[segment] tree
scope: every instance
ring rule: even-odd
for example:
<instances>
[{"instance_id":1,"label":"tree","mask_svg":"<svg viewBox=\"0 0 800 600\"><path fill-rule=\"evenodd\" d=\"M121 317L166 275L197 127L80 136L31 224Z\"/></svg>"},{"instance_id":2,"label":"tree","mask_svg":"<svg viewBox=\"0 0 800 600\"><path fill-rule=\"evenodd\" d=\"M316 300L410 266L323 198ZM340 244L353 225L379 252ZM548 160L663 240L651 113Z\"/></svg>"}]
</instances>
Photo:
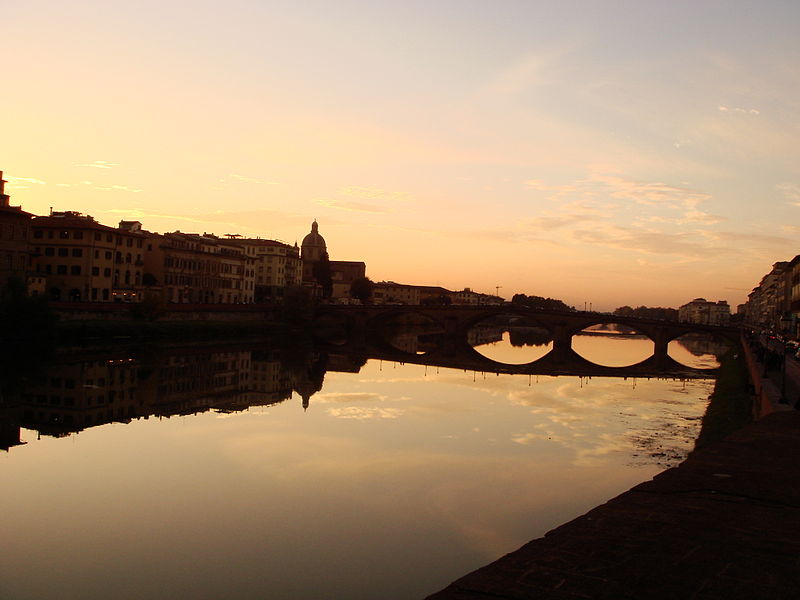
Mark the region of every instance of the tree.
<instances>
[{"instance_id":1,"label":"tree","mask_svg":"<svg viewBox=\"0 0 800 600\"><path fill-rule=\"evenodd\" d=\"M361 277L356 279L351 283L350 292L351 297L358 299L363 304L367 304L372 296L374 284L368 277Z\"/></svg>"},{"instance_id":2,"label":"tree","mask_svg":"<svg viewBox=\"0 0 800 600\"><path fill-rule=\"evenodd\" d=\"M329 298L332 296L333 288L333 282L329 257L327 252L324 252L319 260L313 264L312 273L316 281L322 288L322 292L323 298Z\"/></svg>"},{"instance_id":3,"label":"tree","mask_svg":"<svg viewBox=\"0 0 800 600\"><path fill-rule=\"evenodd\" d=\"M528 296L524 294L515 294L512 298L512 304L519 306L544 310L565 311L574 311L575 309L567 305L561 300L536 296Z\"/></svg>"}]
</instances>

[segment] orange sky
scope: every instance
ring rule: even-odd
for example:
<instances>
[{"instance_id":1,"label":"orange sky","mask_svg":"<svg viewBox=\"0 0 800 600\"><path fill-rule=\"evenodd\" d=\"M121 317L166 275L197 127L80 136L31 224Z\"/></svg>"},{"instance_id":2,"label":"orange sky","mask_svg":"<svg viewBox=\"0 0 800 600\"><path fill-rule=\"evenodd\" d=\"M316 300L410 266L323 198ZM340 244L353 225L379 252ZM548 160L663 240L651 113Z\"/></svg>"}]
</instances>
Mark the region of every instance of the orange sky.
<instances>
[{"instance_id":1,"label":"orange sky","mask_svg":"<svg viewBox=\"0 0 800 600\"><path fill-rule=\"evenodd\" d=\"M799 152L800 44L793 30L800 8L784 3L705 2L700 8L689 3L504 3L466 6L462 3L306 3L302 6L234 0L222 6L212 3L12 2L4 7L2 120L0 158L13 203L39 215L54 210L78 210L112 226L121 219L140 219L148 230L235 233L300 241L316 217L334 259L365 260L372 279L431 284L511 295L517 292L562 298L570 304L608 310L624 304L677 306L697 296L739 303L774 262L795 256L800 206Z\"/></svg>"}]
</instances>

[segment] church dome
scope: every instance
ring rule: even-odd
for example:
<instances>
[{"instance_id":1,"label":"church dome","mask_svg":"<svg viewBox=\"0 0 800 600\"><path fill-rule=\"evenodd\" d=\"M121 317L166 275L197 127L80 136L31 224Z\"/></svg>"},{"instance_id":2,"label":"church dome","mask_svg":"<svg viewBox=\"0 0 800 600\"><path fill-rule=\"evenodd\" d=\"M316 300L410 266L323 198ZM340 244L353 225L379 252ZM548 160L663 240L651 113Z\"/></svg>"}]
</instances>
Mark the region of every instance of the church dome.
<instances>
[{"instance_id":1,"label":"church dome","mask_svg":"<svg viewBox=\"0 0 800 600\"><path fill-rule=\"evenodd\" d=\"M312 224L310 233L305 236L301 245L301 255L304 260L318 261L327 250L325 241L318 231L318 224L315 219Z\"/></svg>"}]
</instances>

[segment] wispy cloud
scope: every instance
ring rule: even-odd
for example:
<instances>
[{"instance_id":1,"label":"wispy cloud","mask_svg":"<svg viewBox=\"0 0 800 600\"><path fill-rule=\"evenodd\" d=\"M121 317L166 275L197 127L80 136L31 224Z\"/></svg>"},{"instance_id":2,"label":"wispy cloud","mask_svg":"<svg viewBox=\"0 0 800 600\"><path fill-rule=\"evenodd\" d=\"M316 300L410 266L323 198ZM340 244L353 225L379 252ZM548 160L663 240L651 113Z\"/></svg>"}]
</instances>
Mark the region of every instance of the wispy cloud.
<instances>
[{"instance_id":1,"label":"wispy cloud","mask_svg":"<svg viewBox=\"0 0 800 600\"><path fill-rule=\"evenodd\" d=\"M644 182L632 180L613 175L596 174L591 177L591 181L601 184L611 197L633 201L640 204L649 205L665 205L677 208L695 209L701 203L710 199L712 195L689 188L672 185L661 182Z\"/></svg>"},{"instance_id":2,"label":"wispy cloud","mask_svg":"<svg viewBox=\"0 0 800 600\"><path fill-rule=\"evenodd\" d=\"M366 200L393 202L404 202L410 199L409 193L401 192L397 192L378 188L374 188L355 186L349 186L339 190L338 195Z\"/></svg>"},{"instance_id":3,"label":"wispy cloud","mask_svg":"<svg viewBox=\"0 0 800 600\"><path fill-rule=\"evenodd\" d=\"M769 246L778 248L792 247L796 242L794 238L780 235L751 233L745 233L728 231L714 232L704 230L700 232L706 237L712 240L728 244L732 243L741 244Z\"/></svg>"},{"instance_id":4,"label":"wispy cloud","mask_svg":"<svg viewBox=\"0 0 800 600\"><path fill-rule=\"evenodd\" d=\"M142 192L144 190L116 184L108 186L97 186L96 189L108 191L122 191L136 193Z\"/></svg>"},{"instance_id":5,"label":"wispy cloud","mask_svg":"<svg viewBox=\"0 0 800 600\"><path fill-rule=\"evenodd\" d=\"M320 198L313 200L319 205L346 211L376 213L390 213L397 205L409 202L410 196L406 193L387 190L379 188L374 188L355 186L349 186L340 189L332 198Z\"/></svg>"},{"instance_id":6,"label":"wispy cloud","mask_svg":"<svg viewBox=\"0 0 800 600\"><path fill-rule=\"evenodd\" d=\"M120 164L102 160L97 160L91 163L78 164L74 165L80 167L85 167L103 169L111 169L115 167L120 166Z\"/></svg>"},{"instance_id":7,"label":"wispy cloud","mask_svg":"<svg viewBox=\"0 0 800 600\"><path fill-rule=\"evenodd\" d=\"M388 419L395 419L401 416L405 412L397 408L382 408L374 407L370 408L364 407L345 407L343 408L331 408L327 410L328 414L337 418L357 420Z\"/></svg>"},{"instance_id":8,"label":"wispy cloud","mask_svg":"<svg viewBox=\"0 0 800 600\"><path fill-rule=\"evenodd\" d=\"M653 182L639 181L612 174L594 172L586 178L563 184L546 183L538 179L526 180L525 186L534 191L547 193L549 200L558 203L555 208L551 208L535 219L535 225L547 228L561 228L587 221L610 221L615 217L625 217L612 213L632 204L649 210L650 214L643 216L637 212L636 218L644 222L683 225L696 223L715 224L723 221L724 217L708 213L700 208L702 204L712 199L711 194L688 187L657 181Z\"/></svg>"},{"instance_id":9,"label":"wispy cloud","mask_svg":"<svg viewBox=\"0 0 800 600\"><path fill-rule=\"evenodd\" d=\"M785 197L789 204L796 206L800 206L800 185L792 183L781 183L776 185L776 189Z\"/></svg>"},{"instance_id":10,"label":"wispy cloud","mask_svg":"<svg viewBox=\"0 0 800 600\"><path fill-rule=\"evenodd\" d=\"M246 176L238 174L230 174L230 178L240 182L247 183L267 185L278 185L279 182L262 180L257 178L251 177ZM223 178L222 182L226 181Z\"/></svg>"},{"instance_id":11,"label":"wispy cloud","mask_svg":"<svg viewBox=\"0 0 800 600\"><path fill-rule=\"evenodd\" d=\"M724 105L718 105L718 112L730 113L747 114L757 116L761 114L760 110L753 108L748 109L737 107L731 107Z\"/></svg>"},{"instance_id":12,"label":"wispy cloud","mask_svg":"<svg viewBox=\"0 0 800 600\"><path fill-rule=\"evenodd\" d=\"M46 185L45 181L35 178L19 177L11 176L7 176L7 181L13 185L17 187L21 187L26 184L41 185Z\"/></svg>"},{"instance_id":13,"label":"wispy cloud","mask_svg":"<svg viewBox=\"0 0 800 600\"><path fill-rule=\"evenodd\" d=\"M344 392L342 393L319 393L314 396L314 402L318 404L321 403L340 403L363 402L369 402L373 403L378 402L385 401L388 397L377 393L363 392L365 393L355 392Z\"/></svg>"},{"instance_id":14,"label":"wispy cloud","mask_svg":"<svg viewBox=\"0 0 800 600\"><path fill-rule=\"evenodd\" d=\"M391 211L384 207L372 204L362 202L342 200L333 199L317 198L314 201L321 206L347 211L356 212L381 213L387 213Z\"/></svg>"},{"instance_id":15,"label":"wispy cloud","mask_svg":"<svg viewBox=\"0 0 800 600\"><path fill-rule=\"evenodd\" d=\"M656 231L650 231L629 227L609 225L604 227L594 227L590 229L579 229L572 232L572 238L579 242L655 254L670 254L696 258L707 258L727 251L723 248L712 246L688 232L671 233Z\"/></svg>"}]
</instances>

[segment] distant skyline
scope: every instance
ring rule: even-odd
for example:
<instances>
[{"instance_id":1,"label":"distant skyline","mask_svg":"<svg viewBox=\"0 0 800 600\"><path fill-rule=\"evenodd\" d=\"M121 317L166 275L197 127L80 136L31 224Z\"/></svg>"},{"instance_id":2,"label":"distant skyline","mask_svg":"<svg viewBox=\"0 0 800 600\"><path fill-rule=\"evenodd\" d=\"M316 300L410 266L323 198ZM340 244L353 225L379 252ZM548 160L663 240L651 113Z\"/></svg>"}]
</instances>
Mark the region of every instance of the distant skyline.
<instances>
[{"instance_id":1,"label":"distant skyline","mask_svg":"<svg viewBox=\"0 0 800 600\"><path fill-rule=\"evenodd\" d=\"M678 306L698 296L740 304L776 260L789 260L800 251L800 44L796 32L800 6L793 2L454 2L285 2L238 0L224 2L69 2L8 0L3 6L3 91L0 97L0 161L12 203L36 214L77 209L108 225L135 218L149 230L228 233L301 241L316 217L334 260L365 260L370 278L492 293L551 296L581 308L590 302L599 311L623 305Z\"/></svg>"}]
</instances>

